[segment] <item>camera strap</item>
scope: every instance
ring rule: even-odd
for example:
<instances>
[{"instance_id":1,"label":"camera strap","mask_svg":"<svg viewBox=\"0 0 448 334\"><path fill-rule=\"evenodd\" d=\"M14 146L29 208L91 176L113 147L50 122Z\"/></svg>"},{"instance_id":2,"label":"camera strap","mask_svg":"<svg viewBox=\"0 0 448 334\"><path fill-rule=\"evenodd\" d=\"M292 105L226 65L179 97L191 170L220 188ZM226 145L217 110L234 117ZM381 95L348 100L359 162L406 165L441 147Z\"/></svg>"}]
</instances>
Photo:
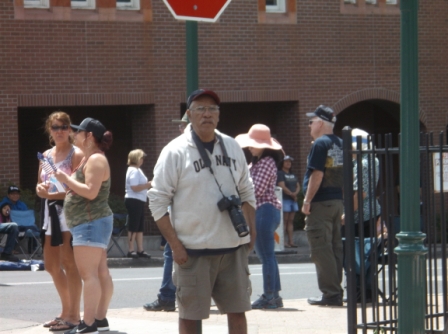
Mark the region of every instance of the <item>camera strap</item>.
<instances>
[{"instance_id":1,"label":"camera strap","mask_svg":"<svg viewBox=\"0 0 448 334\"><path fill-rule=\"evenodd\" d=\"M192 137L204 162L204 164L209 170L213 176L218 187L223 197L227 197L223 193L220 185L216 178L216 177L211 166L211 161L209 155L208 155L202 142L195 132L193 130L191 131ZM232 176L236 189L238 196L240 196L236 182L231 169L230 158L228 155L221 136L219 134L215 134L219 141L220 146L223 154L224 159L228 161L229 170Z\"/></svg>"},{"instance_id":2,"label":"camera strap","mask_svg":"<svg viewBox=\"0 0 448 334\"><path fill-rule=\"evenodd\" d=\"M238 187L231 168L230 157L227 153L223 140L223 138L218 134L216 135L219 141L220 146L223 153L224 158L227 162L229 169L231 175L235 185L235 188L239 197L241 197L239 192Z\"/></svg>"}]
</instances>

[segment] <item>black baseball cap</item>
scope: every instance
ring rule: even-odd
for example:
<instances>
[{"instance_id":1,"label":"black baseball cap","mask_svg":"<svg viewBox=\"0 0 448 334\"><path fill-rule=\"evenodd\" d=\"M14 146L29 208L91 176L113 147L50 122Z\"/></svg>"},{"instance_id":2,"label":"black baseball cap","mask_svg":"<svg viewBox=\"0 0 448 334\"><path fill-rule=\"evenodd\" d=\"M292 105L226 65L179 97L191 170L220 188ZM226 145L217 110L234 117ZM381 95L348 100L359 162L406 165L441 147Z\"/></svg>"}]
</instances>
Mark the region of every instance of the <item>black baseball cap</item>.
<instances>
[{"instance_id":1,"label":"black baseball cap","mask_svg":"<svg viewBox=\"0 0 448 334\"><path fill-rule=\"evenodd\" d=\"M189 109L191 105L191 103L197 99L202 96L207 95L211 97L215 100L215 101L218 106L220 104L220 100L218 96L214 91L205 89L200 89L193 91L190 95L187 100L187 109Z\"/></svg>"},{"instance_id":2,"label":"black baseball cap","mask_svg":"<svg viewBox=\"0 0 448 334\"><path fill-rule=\"evenodd\" d=\"M95 119L91 118L86 118L81 122L80 126L71 124L71 128L78 130L89 132L92 132L93 136L99 140L101 140L103 136L106 131L106 129L103 124L99 121Z\"/></svg>"},{"instance_id":3,"label":"black baseball cap","mask_svg":"<svg viewBox=\"0 0 448 334\"><path fill-rule=\"evenodd\" d=\"M20 189L16 186L14 185L12 185L8 187L8 189L7 193L9 194L15 192L16 192L20 193Z\"/></svg>"},{"instance_id":4,"label":"black baseball cap","mask_svg":"<svg viewBox=\"0 0 448 334\"><path fill-rule=\"evenodd\" d=\"M320 105L315 111L310 113L306 113L306 116L311 118L312 117L318 117L325 121L332 122L330 123L335 123L336 121L336 117L335 117L333 109L329 107L324 105Z\"/></svg>"}]
</instances>

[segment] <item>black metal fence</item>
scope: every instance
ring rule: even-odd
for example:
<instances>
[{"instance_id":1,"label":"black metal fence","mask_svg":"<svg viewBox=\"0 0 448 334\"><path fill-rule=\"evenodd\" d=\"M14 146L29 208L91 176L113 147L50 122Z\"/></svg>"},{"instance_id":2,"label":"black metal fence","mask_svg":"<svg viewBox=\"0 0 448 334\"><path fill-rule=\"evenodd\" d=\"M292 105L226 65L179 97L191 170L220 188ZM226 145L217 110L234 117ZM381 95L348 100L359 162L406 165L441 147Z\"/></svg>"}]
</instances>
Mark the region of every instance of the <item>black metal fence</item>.
<instances>
[{"instance_id":1,"label":"black metal fence","mask_svg":"<svg viewBox=\"0 0 448 334\"><path fill-rule=\"evenodd\" d=\"M344 245L345 255L344 266L346 274L348 321L348 333L397 333L398 301L400 293L397 281L397 259L394 249L398 243L395 236L400 230L400 220L399 147L392 147L392 135L378 136L370 135L366 141L360 137L356 137L356 149L352 148L351 130L344 129L343 133L344 145L344 166L352 166L344 169L344 180L345 232ZM447 269L446 236L447 228L446 197L443 191L448 191L448 146L444 144L444 136L442 132L434 141L433 134L421 134L420 147L420 229L426 236L424 243L428 250L426 257L426 300L425 329L426 333L443 333L444 325L448 319L447 290Z\"/></svg>"}]
</instances>

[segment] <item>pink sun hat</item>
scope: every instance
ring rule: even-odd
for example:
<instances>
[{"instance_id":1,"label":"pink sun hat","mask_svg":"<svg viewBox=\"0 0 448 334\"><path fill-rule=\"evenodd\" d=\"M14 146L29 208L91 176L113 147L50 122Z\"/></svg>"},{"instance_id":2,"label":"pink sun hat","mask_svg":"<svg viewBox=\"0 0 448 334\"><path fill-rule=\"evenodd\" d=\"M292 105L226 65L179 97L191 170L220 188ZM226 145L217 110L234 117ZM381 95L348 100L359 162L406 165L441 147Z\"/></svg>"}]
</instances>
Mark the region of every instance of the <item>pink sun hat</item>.
<instances>
[{"instance_id":1,"label":"pink sun hat","mask_svg":"<svg viewBox=\"0 0 448 334\"><path fill-rule=\"evenodd\" d=\"M264 148L276 150L281 150L282 146L278 142L278 141L271 137L270 128L263 124L256 124L252 126L247 134L242 134L238 135L235 139L242 148L249 147L260 148Z\"/></svg>"}]
</instances>

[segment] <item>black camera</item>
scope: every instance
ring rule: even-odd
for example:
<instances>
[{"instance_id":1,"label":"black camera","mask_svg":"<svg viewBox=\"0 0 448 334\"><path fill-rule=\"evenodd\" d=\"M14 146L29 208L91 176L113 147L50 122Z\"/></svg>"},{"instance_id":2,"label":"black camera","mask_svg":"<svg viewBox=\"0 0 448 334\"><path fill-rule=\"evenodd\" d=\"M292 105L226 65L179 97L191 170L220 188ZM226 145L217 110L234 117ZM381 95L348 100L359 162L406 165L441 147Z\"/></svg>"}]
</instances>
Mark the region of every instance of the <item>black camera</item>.
<instances>
[{"instance_id":1,"label":"black camera","mask_svg":"<svg viewBox=\"0 0 448 334\"><path fill-rule=\"evenodd\" d=\"M227 197L223 197L217 204L220 211L228 210L230 217L232 223L236 231L240 237L244 237L248 235L249 231L243 214L241 208L241 202L240 198L234 195L232 195Z\"/></svg>"}]
</instances>

